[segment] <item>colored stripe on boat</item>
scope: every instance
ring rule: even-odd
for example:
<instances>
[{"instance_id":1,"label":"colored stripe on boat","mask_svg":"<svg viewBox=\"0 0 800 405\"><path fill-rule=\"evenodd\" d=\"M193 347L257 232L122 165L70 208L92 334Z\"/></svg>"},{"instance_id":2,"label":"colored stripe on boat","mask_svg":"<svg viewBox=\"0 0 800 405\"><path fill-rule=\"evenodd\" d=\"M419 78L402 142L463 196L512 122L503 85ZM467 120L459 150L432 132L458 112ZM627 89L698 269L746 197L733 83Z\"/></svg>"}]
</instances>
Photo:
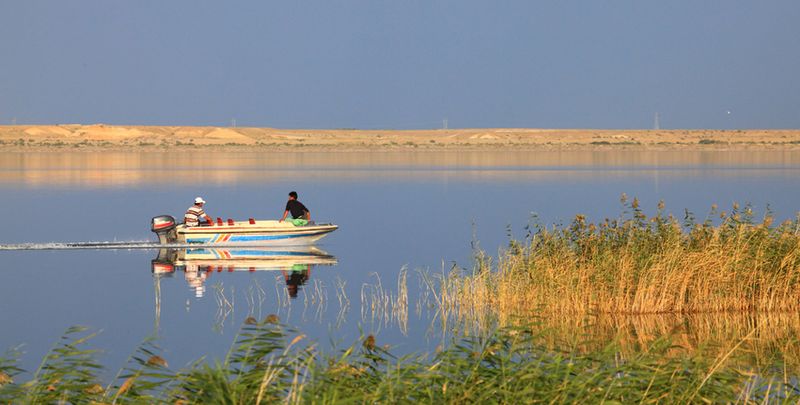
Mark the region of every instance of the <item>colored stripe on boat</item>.
<instances>
[{"instance_id":1,"label":"colored stripe on boat","mask_svg":"<svg viewBox=\"0 0 800 405\"><path fill-rule=\"evenodd\" d=\"M280 240L297 238L311 237L328 233L331 231L302 234L282 235L242 235L220 234L202 238L198 237L189 238L187 234L186 241L188 243L222 243L224 238L220 236L229 236L229 238L224 240L224 242L250 242L261 241Z\"/></svg>"}]
</instances>

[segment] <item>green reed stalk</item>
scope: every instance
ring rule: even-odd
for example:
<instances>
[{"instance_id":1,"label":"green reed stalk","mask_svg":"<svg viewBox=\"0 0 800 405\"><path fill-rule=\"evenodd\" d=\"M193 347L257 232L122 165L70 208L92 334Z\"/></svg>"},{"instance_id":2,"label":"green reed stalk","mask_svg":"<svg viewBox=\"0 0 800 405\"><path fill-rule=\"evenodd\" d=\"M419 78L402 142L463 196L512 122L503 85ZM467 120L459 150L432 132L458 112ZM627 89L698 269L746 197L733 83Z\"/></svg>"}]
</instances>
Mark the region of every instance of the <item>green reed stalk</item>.
<instances>
[{"instance_id":1,"label":"green reed stalk","mask_svg":"<svg viewBox=\"0 0 800 405\"><path fill-rule=\"evenodd\" d=\"M797 376L777 373L771 368L740 367L734 360L739 354L741 341L717 357L698 354L673 355L675 347L667 337L660 338L634 355L620 356L620 347L614 343L586 352L575 350L569 344L552 347L545 333L533 332L531 326L501 328L483 337L470 337L456 340L437 353L396 358L372 336L336 355L318 353L314 345L291 329L276 323L274 318L263 322L246 322L227 363L199 363L175 372L168 371L166 361L154 351L157 347L149 341L137 349L134 360L121 377L125 381L108 390L100 389L93 374L99 367L92 358L93 351L77 347L86 345L85 338L71 338L76 331L68 331L65 341L47 356L42 372L29 382L19 383L10 376L19 376L13 357L0 360L0 373L10 377L0 381L0 403L165 403L196 404L215 403L238 404L263 403L557 403L582 401L619 403L764 402L797 402L800 398Z\"/></svg>"}]
</instances>

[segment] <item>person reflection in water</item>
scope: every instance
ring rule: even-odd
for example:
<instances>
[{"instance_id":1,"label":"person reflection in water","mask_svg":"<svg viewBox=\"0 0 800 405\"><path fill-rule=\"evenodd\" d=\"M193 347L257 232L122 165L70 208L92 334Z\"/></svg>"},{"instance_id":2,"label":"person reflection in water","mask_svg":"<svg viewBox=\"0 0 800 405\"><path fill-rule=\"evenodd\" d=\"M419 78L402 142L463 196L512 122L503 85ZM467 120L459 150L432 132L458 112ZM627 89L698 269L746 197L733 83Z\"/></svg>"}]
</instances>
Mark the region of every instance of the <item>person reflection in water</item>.
<instances>
[{"instance_id":1,"label":"person reflection in water","mask_svg":"<svg viewBox=\"0 0 800 405\"><path fill-rule=\"evenodd\" d=\"M290 298L297 298L299 287L305 284L310 279L310 265L306 264L299 264L292 266L291 271L282 270L283 275L285 280Z\"/></svg>"},{"instance_id":2,"label":"person reflection in water","mask_svg":"<svg viewBox=\"0 0 800 405\"><path fill-rule=\"evenodd\" d=\"M203 298L205 291L205 282L208 277L207 266L199 266L190 264L185 266L184 275L185 279L192 290L194 290L196 298Z\"/></svg>"}]
</instances>

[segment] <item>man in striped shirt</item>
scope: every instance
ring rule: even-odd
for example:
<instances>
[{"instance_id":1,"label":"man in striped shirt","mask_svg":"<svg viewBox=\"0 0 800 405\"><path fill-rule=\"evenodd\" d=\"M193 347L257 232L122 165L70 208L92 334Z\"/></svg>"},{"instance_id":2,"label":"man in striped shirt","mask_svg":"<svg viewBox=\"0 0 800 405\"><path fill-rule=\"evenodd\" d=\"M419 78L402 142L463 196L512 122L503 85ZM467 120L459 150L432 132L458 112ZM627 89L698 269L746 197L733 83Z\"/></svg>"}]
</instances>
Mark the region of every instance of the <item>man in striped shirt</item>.
<instances>
[{"instance_id":1,"label":"man in striped shirt","mask_svg":"<svg viewBox=\"0 0 800 405\"><path fill-rule=\"evenodd\" d=\"M184 222L187 227L197 226L200 225L200 220L204 218L207 224L212 224L213 222L212 218L205 213L203 209L205 202L201 197L196 197L194 205L188 208L185 214L184 218Z\"/></svg>"}]
</instances>

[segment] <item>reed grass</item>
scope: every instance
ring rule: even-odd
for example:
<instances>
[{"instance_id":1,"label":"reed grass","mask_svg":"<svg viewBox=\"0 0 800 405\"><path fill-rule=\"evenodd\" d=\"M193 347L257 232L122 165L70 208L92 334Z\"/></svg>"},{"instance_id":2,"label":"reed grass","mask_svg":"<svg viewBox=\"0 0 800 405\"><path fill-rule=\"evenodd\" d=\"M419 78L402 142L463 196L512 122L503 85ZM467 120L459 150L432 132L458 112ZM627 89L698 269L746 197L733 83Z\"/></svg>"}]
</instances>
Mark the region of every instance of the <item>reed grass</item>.
<instances>
[{"instance_id":1,"label":"reed grass","mask_svg":"<svg viewBox=\"0 0 800 405\"><path fill-rule=\"evenodd\" d=\"M577 215L569 225L548 227L535 224L529 227L529 235L522 241L513 240L495 259L480 251L476 253L476 263L472 271L456 270L428 283L437 291L436 300L442 311L466 318L479 318L489 313L500 318L522 316L534 312L548 316L578 316L590 314L676 314L742 312L799 312L800 305L800 220L787 221L777 226L772 226L773 218L768 212L761 221L755 221L751 207L734 205L730 213L718 212L714 206L708 217L700 223L688 211L682 221L670 215L665 215L663 201L654 216L646 217L636 199L630 201L623 195L623 214L618 218L590 224L583 215Z\"/></svg>"},{"instance_id":2,"label":"reed grass","mask_svg":"<svg viewBox=\"0 0 800 405\"><path fill-rule=\"evenodd\" d=\"M717 402L728 403L797 402L800 398L796 375L781 374L777 368L745 368L735 363L740 343L716 356L691 355L675 356L666 355L673 347L669 339L658 339L635 355L620 357L618 346L613 343L589 352L574 351L567 347L554 348L542 344L543 336L529 328L501 328L483 337L472 337L456 340L438 352L397 358L371 334L339 353L323 354L304 335L279 323L275 315L260 321L248 318L225 359L211 364L201 360L179 370L172 370L154 341L148 340L137 349L112 383L102 386L96 377L102 368L95 360L96 352L86 347L91 334L82 329L71 329L45 358L42 366L30 381L19 383L20 372L14 355L0 358L0 403L162 403L179 404L343 403L557 403L581 401L619 403L682 403Z\"/></svg>"},{"instance_id":3,"label":"reed grass","mask_svg":"<svg viewBox=\"0 0 800 405\"><path fill-rule=\"evenodd\" d=\"M408 325L409 305L407 277L407 270L404 266L398 273L396 293L392 291L384 286L380 276L376 273L371 273L375 279L375 283L363 283L361 289L361 320L365 323L380 328L381 325L388 326L391 324L396 324L403 335L408 335Z\"/></svg>"}]
</instances>

